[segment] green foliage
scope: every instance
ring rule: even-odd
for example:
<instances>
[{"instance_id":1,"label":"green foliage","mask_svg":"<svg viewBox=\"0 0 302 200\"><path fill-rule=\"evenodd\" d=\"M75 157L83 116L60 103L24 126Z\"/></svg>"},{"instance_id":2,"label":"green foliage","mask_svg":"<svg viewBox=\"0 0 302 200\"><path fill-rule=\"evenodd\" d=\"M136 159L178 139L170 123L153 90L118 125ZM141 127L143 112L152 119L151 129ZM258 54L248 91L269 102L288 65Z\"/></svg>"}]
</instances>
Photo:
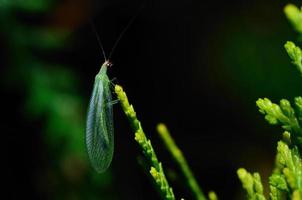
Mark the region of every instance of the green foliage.
<instances>
[{"instance_id":1,"label":"green foliage","mask_svg":"<svg viewBox=\"0 0 302 200\"><path fill-rule=\"evenodd\" d=\"M282 191L286 191L287 193L288 189L288 188L284 175L277 173L273 173L275 174L271 174L273 175L269 177L269 184L273 187L274 187L278 190Z\"/></svg>"},{"instance_id":2,"label":"green foliage","mask_svg":"<svg viewBox=\"0 0 302 200\"><path fill-rule=\"evenodd\" d=\"M121 106L129 121L131 125L132 129L135 134L135 139L138 143L150 166L150 173L154 180L155 184L163 199L169 200L173 200L175 199L173 191L168 182L164 173L162 165L158 160L155 152L149 139L147 139L140 122L136 117L136 113L133 107L129 102L127 97L121 86L115 84L115 92L120 102Z\"/></svg>"},{"instance_id":3,"label":"green foliage","mask_svg":"<svg viewBox=\"0 0 302 200\"><path fill-rule=\"evenodd\" d=\"M284 176L288 186L292 192L297 190L301 192L302 190L302 168L300 155L298 149L294 147L290 149L287 144L281 141L279 143L278 141L277 153L277 157L276 161L278 166L279 166L280 170ZM278 186L283 186L279 188L285 190L287 189L282 179L278 179Z\"/></svg>"},{"instance_id":4,"label":"green foliage","mask_svg":"<svg viewBox=\"0 0 302 200\"><path fill-rule=\"evenodd\" d=\"M293 199L300 199L302 186L301 184L302 178L302 161L298 150L296 146L290 148L287 143L283 141L278 142L275 168L273 174L269 177L270 191L270 199L283 199L286 197Z\"/></svg>"},{"instance_id":5,"label":"green foliage","mask_svg":"<svg viewBox=\"0 0 302 200\"><path fill-rule=\"evenodd\" d=\"M206 199L194 176L183 154L174 141L170 134L170 133L167 128L164 124L158 124L157 128L158 134L159 132L160 137L164 143L166 148L169 152L171 156L177 164L185 179L185 181L191 191L192 194L194 194L195 199L200 200L204 200ZM210 199L217 199L216 193L212 192L208 195Z\"/></svg>"},{"instance_id":6,"label":"green foliage","mask_svg":"<svg viewBox=\"0 0 302 200\"><path fill-rule=\"evenodd\" d=\"M302 194L302 162L298 147L301 149L302 145L302 130L300 124L302 121L302 97L296 97L294 103L295 107L293 108L288 100L282 99L279 104L272 103L268 98L259 98L256 102L260 112L265 115L265 119L272 125L280 124L285 131L283 134L283 141L279 141L277 147L277 151L275 164L275 168L272 174L269 178L270 199L274 200L287 199L301 200ZM247 192L248 199L266 199L263 195L263 188L261 183L259 174L254 174L252 175L243 169L239 169L237 173L242 183L243 187ZM302 35L302 11L292 4L291 4L285 7L285 13L287 17L297 31ZM292 42L287 42L284 46L293 63L302 74L302 50ZM290 131L293 135L293 139L292 141Z\"/></svg>"},{"instance_id":7,"label":"green foliage","mask_svg":"<svg viewBox=\"0 0 302 200\"><path fill-rule=\"evenodd\" d=\"M253 175L246 171L245 169L241 168L239 170L238 168L237 174L242 183L244 189L246 190L247 194L247 199L252 200L265 200L265 198L263 194L263 187L259 173L254 173Z\"/></svg>"},{"instance_id":8,"label":"green foliage","mask_svg":"<svg viewBox=\"0 0 302 200\"><path fill-rule=\"evenodd\" d=\"M284 46L288 54L291 59L293 64L296 66L300 73L302 73L302 53L301 49L292 42L290 41L288 41Z\"/></svg>"},{"instance_id":9,"label":"green foliage","mask_svg":"<svg viewBox=\"0 0 302 200\"><path fill-rule=\"evenodd\" d=\"M292 4L289 4L285 6L284 11L286 16L290 22L293 26L295 30L301 34L302 32L302 13L301 9L300 9L296 6Z\"/></svg>"},{"instance_id":10,"label":"green foliage","mask_svg":"<svg viewBox=\"0 0 302 200\"><path fill-rule=\"evenodd\" d=\"M275 165L273 172L269 178L269 187L270 189L269 198L273 200L290 199L301 200L302 193L302 162L298 148L302 149L302 129L300 125L302 122L302 97L296 97L294 103L294 108L288 100L282 99L279 104L273 103L269 98L259 98L256 102L260 112L264 115L266 120L273 125L280 125L285 131L283 134L283 141L278 141ZM140 122L137 118L133 106L129 104L127 97L120 86L116 85L115 91L121 103L123 109L130 122L132 128L135 133L135 139L139 144L145 156L149 162L151 167L150 173L156 184L164 199L174 199L174 195L167 181L161 164L158 160L150 141L146 138ZM157 128L160 136L171 156L177 164L184 177L186 178L188 187L196 199L202 200L206 199L195 178L189 167L187 162L181 151L175 143L168 130L164 124L159 124ZM264 190L260 175L259 173L249 173L243 168L238 169L237 174L247 194L247 199L252 200L265 200ZM284 46L293 63L302 74L302 50L292 42L287 42ZM302 15L300 10L296 7L292 5L288 5L285 9L285 13L298 32L302 33ZM213 192L209 192L208 199L213 200L218 200L217 195ZM293 135L293 140L291 140L291 132Z\"/></svg>"},{"instance_id":11,"label":"green foliage","mask_svg":"<svg viewBox=\"0 0 302 200\"><path fill-rule=\"evenodd\" d=\"M210 191L208 194L208 199L211 200L218 200L218 198L215 192L214 191Z\"/></svg>"},{"instance_id":12,"label":"green foliage","mask_svg":"<svg viewBox=\"0 0 302 200\"><path fill-rule=\"evenodd\" d=\"M302 98L300 97L296 97L295 100L295 105L297 108L296 110L293 108L288 100L284 99L281 100L279 105L271 102L272 101L267 98L262 99L260 97L256 102L257 107L258 106L260 113L264 114L266 119L270 124L275 125L280 124L284 130L288 131L293 133L294 139L295 142L300 146L302 145L301 141L302 137L302 130L300 125L301 121L301 104Z\"/></svg>"}]
</instances>

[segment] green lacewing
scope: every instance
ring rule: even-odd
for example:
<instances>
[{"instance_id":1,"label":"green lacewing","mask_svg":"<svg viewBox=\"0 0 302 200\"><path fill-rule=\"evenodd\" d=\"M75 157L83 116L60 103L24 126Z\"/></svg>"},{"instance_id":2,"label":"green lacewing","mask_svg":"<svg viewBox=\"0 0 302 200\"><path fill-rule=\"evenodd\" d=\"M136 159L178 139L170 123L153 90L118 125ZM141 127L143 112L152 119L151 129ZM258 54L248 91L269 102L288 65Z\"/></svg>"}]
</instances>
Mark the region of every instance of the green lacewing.
<instances>
[{"instance_id":1,"label":"green lacewing","mask_svg":"<svg viewBox=\"0 0 302 200\"><path fill-rule=\"evenodd\" d=\"M110 165L113 157L114 147L114 138L113 115L113 105L111 93L110 89L111 83L107 75L107 68L113 65L106 57L105 52L99 37L93 23L91 22L92 27L102 51L105 61L102 65L100 70L95 79L92 93L89 104L88 109L86 124L86 146L90 162L93 168L99 173L106 171ZM137 16L138 14L131 19L127 25L120 34L115 43L109 55L109 59L110 58L115 48L125 32Z\"/></svg>"},{"instance_id":2,"label":"green lacewing","mask_svg":"<svg viewBox=\"0 0 302 200\"><path fill-rule=\"evenodd\" d=\"M102 65L100 70L98 74L96 75L93 90L88 109L87 119L86 126L86 144L89 158L92 166L96 171L100 173L105 171L109 166L112 160L114 147L114 134L113 121L112 98L110 88L110 81L107 75L107 68L112 65L107 59Z\"/></svg>"}]
</instances>

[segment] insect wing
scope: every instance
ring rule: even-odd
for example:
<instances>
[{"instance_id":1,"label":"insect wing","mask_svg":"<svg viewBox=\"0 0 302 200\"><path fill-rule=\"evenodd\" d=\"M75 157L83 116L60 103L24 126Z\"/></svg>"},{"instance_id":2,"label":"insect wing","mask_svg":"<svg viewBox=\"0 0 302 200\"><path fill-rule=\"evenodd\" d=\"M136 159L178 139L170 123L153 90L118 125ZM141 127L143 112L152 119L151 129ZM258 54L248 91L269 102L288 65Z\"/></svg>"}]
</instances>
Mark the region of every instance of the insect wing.
<instances>
[{"instance_id":1,"label":"insect wing","mask_svg":"<svg viewBox=\"0 0 302 200\"><path fill-rule=\"evenodd\" d=\"M100 173L105 171L109 166L112 160L113 154L114 145L113 124L112 99L109 84L109 80L106 71L101 71L96 77L92 94L89 105L87 117L86 132L86 143L88 155L91 162L92 166L96 171Z\"/></svg>"}]
</instances>

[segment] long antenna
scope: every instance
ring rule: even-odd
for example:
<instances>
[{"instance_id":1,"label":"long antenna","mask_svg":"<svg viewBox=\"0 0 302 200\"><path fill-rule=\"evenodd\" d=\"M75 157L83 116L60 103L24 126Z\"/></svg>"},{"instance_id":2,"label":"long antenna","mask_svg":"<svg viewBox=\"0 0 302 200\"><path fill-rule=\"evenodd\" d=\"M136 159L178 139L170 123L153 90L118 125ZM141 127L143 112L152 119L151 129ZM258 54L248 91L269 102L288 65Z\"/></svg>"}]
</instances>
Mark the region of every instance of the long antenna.
<instances>
[{"instance_id":1,"label":"long antenna","mask_svg":"<svg viewBox=\"0 0 302 200\"><path fill-rule=\"evenodd\" d=\"M89 21L92 29L95 34L99 45L101 49L101 53L102 53L105 60L106 62L107 60L107 59L104 48L102 44L101 40L97 31L95 27L95 25L92 20L91 18Z\"/></svg>"},{"instance_id":2,"label":"long antenna","mask_svg":"<svg viewBox=\"0 0 302 200\"><path fill-rule=\"evenodd\" d=\"M140 12L144 7L144 3L139 10L136 14L137 15L134 15L128 23L120 34L113 46L110 52L108 59L110 59L114 51L122 37L130 26L134 21L140 13Z\"/></svg>"}]
</instances>

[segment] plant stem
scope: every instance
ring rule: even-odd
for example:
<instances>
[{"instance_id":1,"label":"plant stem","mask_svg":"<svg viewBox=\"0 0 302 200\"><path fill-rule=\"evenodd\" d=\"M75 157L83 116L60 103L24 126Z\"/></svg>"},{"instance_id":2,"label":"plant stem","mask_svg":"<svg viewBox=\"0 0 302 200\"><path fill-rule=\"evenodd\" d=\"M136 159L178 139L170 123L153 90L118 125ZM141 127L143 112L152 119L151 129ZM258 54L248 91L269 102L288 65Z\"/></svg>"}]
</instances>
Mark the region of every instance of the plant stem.
<instances>
[{"instance_id":1,"label":"plant stem","mask_svg":"<svg viewBox=\"0 0 302 200\"><path fill-rule=\"evenodd\" d=\"M158 160L155 152L152 146L151 141L147 139L140 122L137 118L136 113L133 107L129 102L125 92L124 92L122 87L118 85L115 85L115 92L123 110L126 115L135 134L135 139L138 143L143 153L150 164L150 173L163 199L168 200L175 200L174 194L172 188L170 187L165 175L162 165Z\"/></svg>"},{"instance_id":2,"label":"plant stem","mask_svg":"<svg viewBox=\"0 0 302 200\"><path fill-rule=\"evenodd\" d=\"M189 188L194 196L197 200L206 200L206 198L198 184L186 160L183 154L174 141L165 125L161 123L162 124L158 124L157 128L158 134L159 132L160 137L171 155L173 159L174 159L182 173L186 179Z\"/></svg>"}]
</instances>

